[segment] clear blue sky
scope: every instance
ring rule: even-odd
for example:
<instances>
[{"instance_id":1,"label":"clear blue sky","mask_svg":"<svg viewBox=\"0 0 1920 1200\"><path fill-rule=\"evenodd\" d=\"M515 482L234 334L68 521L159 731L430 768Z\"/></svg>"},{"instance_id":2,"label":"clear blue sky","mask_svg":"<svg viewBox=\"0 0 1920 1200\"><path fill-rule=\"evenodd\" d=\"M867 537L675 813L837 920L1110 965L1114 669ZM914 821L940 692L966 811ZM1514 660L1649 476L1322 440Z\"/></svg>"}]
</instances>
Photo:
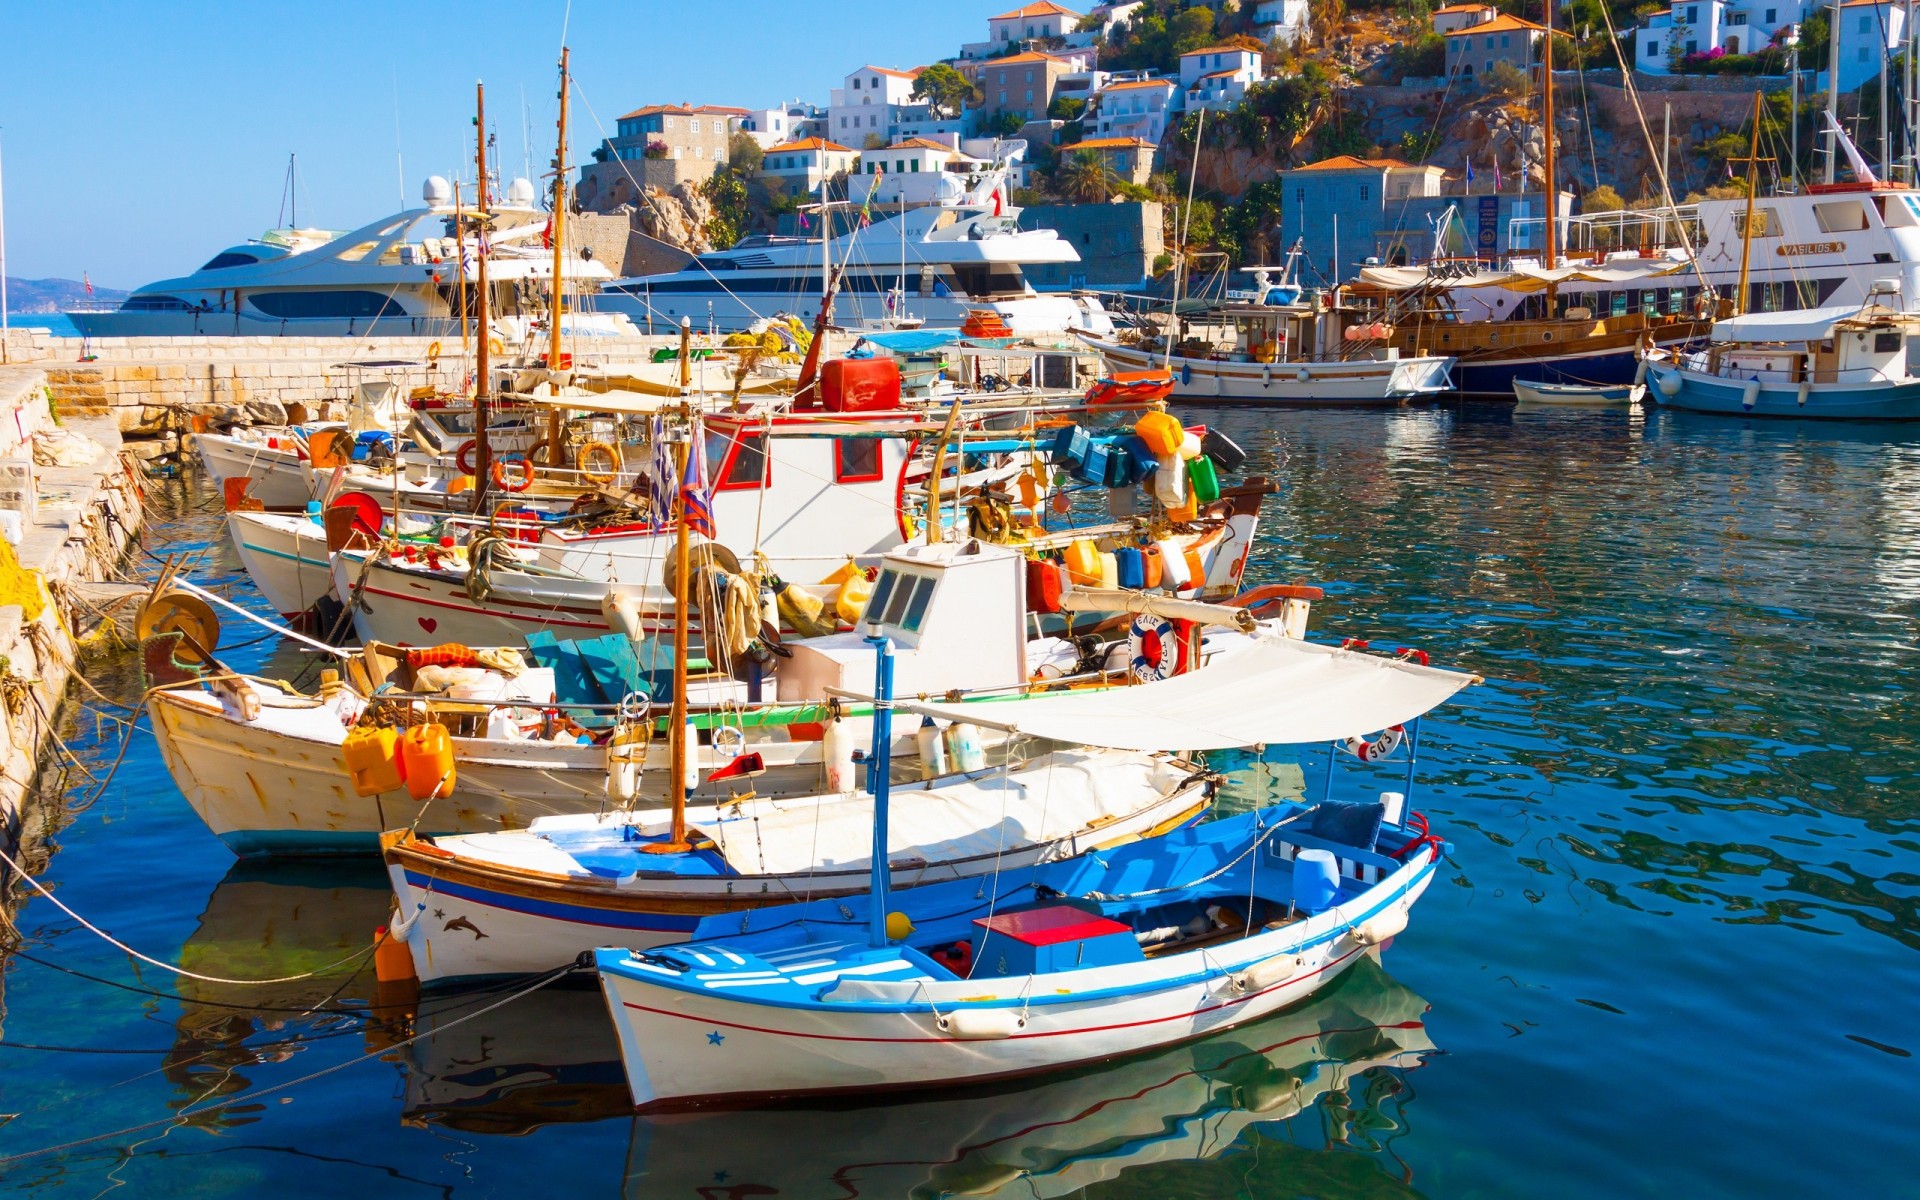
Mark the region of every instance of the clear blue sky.
<instances>
[{"instance_id":1,"label":"clear blue sky","mask_svg":"<svg viewBox=\"0 0 1920 1200\"><path fill-rule=\"evenodd\" d=\"M517 3L375 3L359 0L306 4L5 0L0 16L0 150L3 154L8 275L21 278L68 277L123 288L190 271L222 247L257 235L277 222L288 153L298 153L300 223L349 229L402 207L396 156L396 107L407 205L416 203L427 174L471 173L473 84L482 79L508 177L523 172L522 95L537 173L551 157L558 53L564 21L575 74L575 163L582 161L619 114L654 101L767 106L795 96L824 104L845 73L863 64L909 67L954 54L961 42L984 39L986 17L1007 7L1007 0L839 0L811 4L754 0L573 0L523 0Z\"/></svg>"}]
</instances>

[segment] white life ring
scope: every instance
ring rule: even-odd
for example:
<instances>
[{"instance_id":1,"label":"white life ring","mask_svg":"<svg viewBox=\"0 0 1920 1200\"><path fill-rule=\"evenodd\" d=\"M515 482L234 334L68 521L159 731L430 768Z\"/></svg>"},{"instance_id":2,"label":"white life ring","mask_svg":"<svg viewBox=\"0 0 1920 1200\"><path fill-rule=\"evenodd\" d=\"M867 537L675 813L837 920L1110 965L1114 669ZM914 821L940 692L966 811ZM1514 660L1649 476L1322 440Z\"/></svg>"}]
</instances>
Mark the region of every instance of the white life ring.
<instances>
[{"instance_id":1,"label":"white life ring","mask_svg":"<svg viewBox=\"0 0 1920 1200\"><path fill-rule=\"evenodd\" d=\"M1385 730L1376 738L1371 740L1356 736L1342 740L1339 744L1342 749L1364 761L1372 761L1390 756L1405 737L1405 725L1394 725Z\"/></svg>"},{"instance_id":2,"label":"white life ring","mask_svg":"<svg viewBox=\"0 0 1920 1200\"><path fill-rule=\"evenodd\" d=\"M1135 680L1145 683L1160 681L1171 677L1176 673L1178 662L1178 638L1170 621L1141 614L1134 618L1129 631L1130 671Z\"/></svg>"}]
</instances>

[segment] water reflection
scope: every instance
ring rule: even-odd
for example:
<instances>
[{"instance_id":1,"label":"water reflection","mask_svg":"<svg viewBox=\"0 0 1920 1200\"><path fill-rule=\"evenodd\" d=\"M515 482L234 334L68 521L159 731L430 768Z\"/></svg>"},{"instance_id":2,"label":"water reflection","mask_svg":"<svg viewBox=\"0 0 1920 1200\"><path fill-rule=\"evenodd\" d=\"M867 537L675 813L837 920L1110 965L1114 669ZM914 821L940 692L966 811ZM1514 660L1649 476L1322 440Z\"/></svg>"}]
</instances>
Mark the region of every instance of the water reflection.
<instances>
[{"instance_id":1,"label":"water reflection","mask_svg":"<svg viewBox=\"0 0 1920 1200\"><path fill-rule=\"evenodd\" d=\"M421 1014L414 1028L422 1036L401 1051L405 1076L404 1119L410 1123L436 1125L469 1133L519 1135L549 1124L591 1121L627 1114L633 1107L603 995L597 986L554 985L500 1008L451 1024L484 1003L443 1004Z\"/></svg>"},{"instance_id":2,"label":"water reflection","mask_svg":"<svg viewBox=\"0 0 1920 1200\"><path fill-rule=\"evenodd\" d=\"M1392 1141L1407 1126L1401 1108L1411 1095L1406 1076L1433 1048L1422 1020L1427 1004L1367 958L1358 963L1335 987L1303 1006L1217 1037L1093 1070L1022 1085L860 1105L813 1103L801 1108L634 1118L626 1194L631 1197L748 1198L1130 1195L1149 1196L1340 1194L1355 1196L1410 1195L1400 1165L1389 1162Z\"/></svg>"},{"instance_id":3,"label":"water reflection","mask_svg":"<svg viewBox=\"0 0 1920 1200\"><path fill-rule=\"evenodd\" d=\"M174 1048L161 1065L163 1074L176 1088L175 1108L244 1091L255 1085L248 1067L286 1061L313 1043L344 1039L360 1030L361 1020L340 1008L357 1008L373 984L364 963L374 929L384 923L392 897L378 864L255 864L240 862L215 886L181 951L180 966L195 974L231 979L266 979L311 974L308 978L260 986L221 985L182 975L176 983L182 1006L174 1024ZM252 1110L242 1106L200 1119L218 1125L250 1123Z\"/></svg>"}]
</instances>

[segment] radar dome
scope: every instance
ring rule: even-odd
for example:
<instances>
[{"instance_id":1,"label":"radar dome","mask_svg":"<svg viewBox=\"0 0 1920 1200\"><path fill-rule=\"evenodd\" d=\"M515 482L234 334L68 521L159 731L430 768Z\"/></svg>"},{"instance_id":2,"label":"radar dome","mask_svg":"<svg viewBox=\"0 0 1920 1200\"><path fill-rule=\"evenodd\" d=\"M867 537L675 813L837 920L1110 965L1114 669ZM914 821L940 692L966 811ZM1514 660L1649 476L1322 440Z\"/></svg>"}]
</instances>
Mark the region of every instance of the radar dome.
<instances>
[{"instance_id":1,"label":"radar dome","mask_svg":"<svg viewBox=\"0 0 1920 1200\"><path fill-rule=\"evenodd\" d=\"M428 178L423 186L423 199L427 206L435 208L450 206L452 200L452 186L446 178L436 175Z\"/></svg>"},{"instance_id":2,"label":"radar dome","mask_svg":"<svg viewBox=\"0 0 1920 1200\"><path fill-rule=\"evenodd\" d=\"M534 185L525 177L516 177L510 184L507 194L507 204L517 207L533 207L536 195Z\"/></svg>"}]
</instances>

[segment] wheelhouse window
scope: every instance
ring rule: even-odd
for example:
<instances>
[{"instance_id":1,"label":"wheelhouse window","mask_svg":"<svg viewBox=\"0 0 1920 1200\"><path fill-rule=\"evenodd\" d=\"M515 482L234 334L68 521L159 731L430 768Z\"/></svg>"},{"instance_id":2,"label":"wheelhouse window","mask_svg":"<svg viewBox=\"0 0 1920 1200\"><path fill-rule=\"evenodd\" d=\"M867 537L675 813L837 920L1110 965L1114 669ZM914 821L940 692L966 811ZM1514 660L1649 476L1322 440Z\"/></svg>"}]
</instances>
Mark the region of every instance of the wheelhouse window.
<instances>
[{"instance_id":1,"label":"wheelhouse window","mask_svg":"<svg viewBox=\"0 0 1920 1200\"><path fill-rule=\"evenodd\" d=\"M838 438L835 444L835 483L873 482L881 480L884 474L881 461L880 440L873 438Z\"/></svg>"},{"instance_id":2,"label":"wheelhouse window","mask_svg":"<svg viewBox=\"0 0 1920 1200\"><path fill-rule=\"evenodd\" d=\"M765 433L743 430L732 433L716 429L707 434L706 450L710 475L715 490L741 490L765 487L771 478Z\"/></svg>"},{"instance_id":3,"label":"wheelhouse window","mask_svg":"<svg viewBox=\"0 0 1920 1200\"><path fill-rule=\"evenodd\" d=\"M937 582L935 578L901 573L891 568L883 568L878 577L866 610L872 620L908 633L920 632Z\"/></svg>"},{"instance_id":4,"label":"wheelhouse window","mask_svg":"<svg viewBox=\"0 0 1920 1200\"><path fill-rule=\"evenodd\" d=\"M1763 207L1756 211L1752 236L1757 238L1764 237L1777 237L1782 235L1782 227L1776 211L1772 208ZM1741 212L1734 215L1734 235L1740 237L1746 237L1747 221L1745 212Z\"/></svg>"},{"instance_id":5,"label":"wheelhouse window","mask_svg":"<svg viewBox=\"0 0 1920 1200\"><path fill-rule=\"evenodd\" d=\"M261 260L253 254L237 251L224 251L205 263L200 270L213 270L257 263Z\"/></svg>"},{"instance_id":6,"label":"wheelhouse window","mask_svg":"<svg viewBox=\"0 0 1920 1200\"><path fill-rule=\"evenodd\" d=\"M132 295L122 302L120 311L185 311L192 307L178 297L166 295Z\"/></svg>"}]
</instances>

